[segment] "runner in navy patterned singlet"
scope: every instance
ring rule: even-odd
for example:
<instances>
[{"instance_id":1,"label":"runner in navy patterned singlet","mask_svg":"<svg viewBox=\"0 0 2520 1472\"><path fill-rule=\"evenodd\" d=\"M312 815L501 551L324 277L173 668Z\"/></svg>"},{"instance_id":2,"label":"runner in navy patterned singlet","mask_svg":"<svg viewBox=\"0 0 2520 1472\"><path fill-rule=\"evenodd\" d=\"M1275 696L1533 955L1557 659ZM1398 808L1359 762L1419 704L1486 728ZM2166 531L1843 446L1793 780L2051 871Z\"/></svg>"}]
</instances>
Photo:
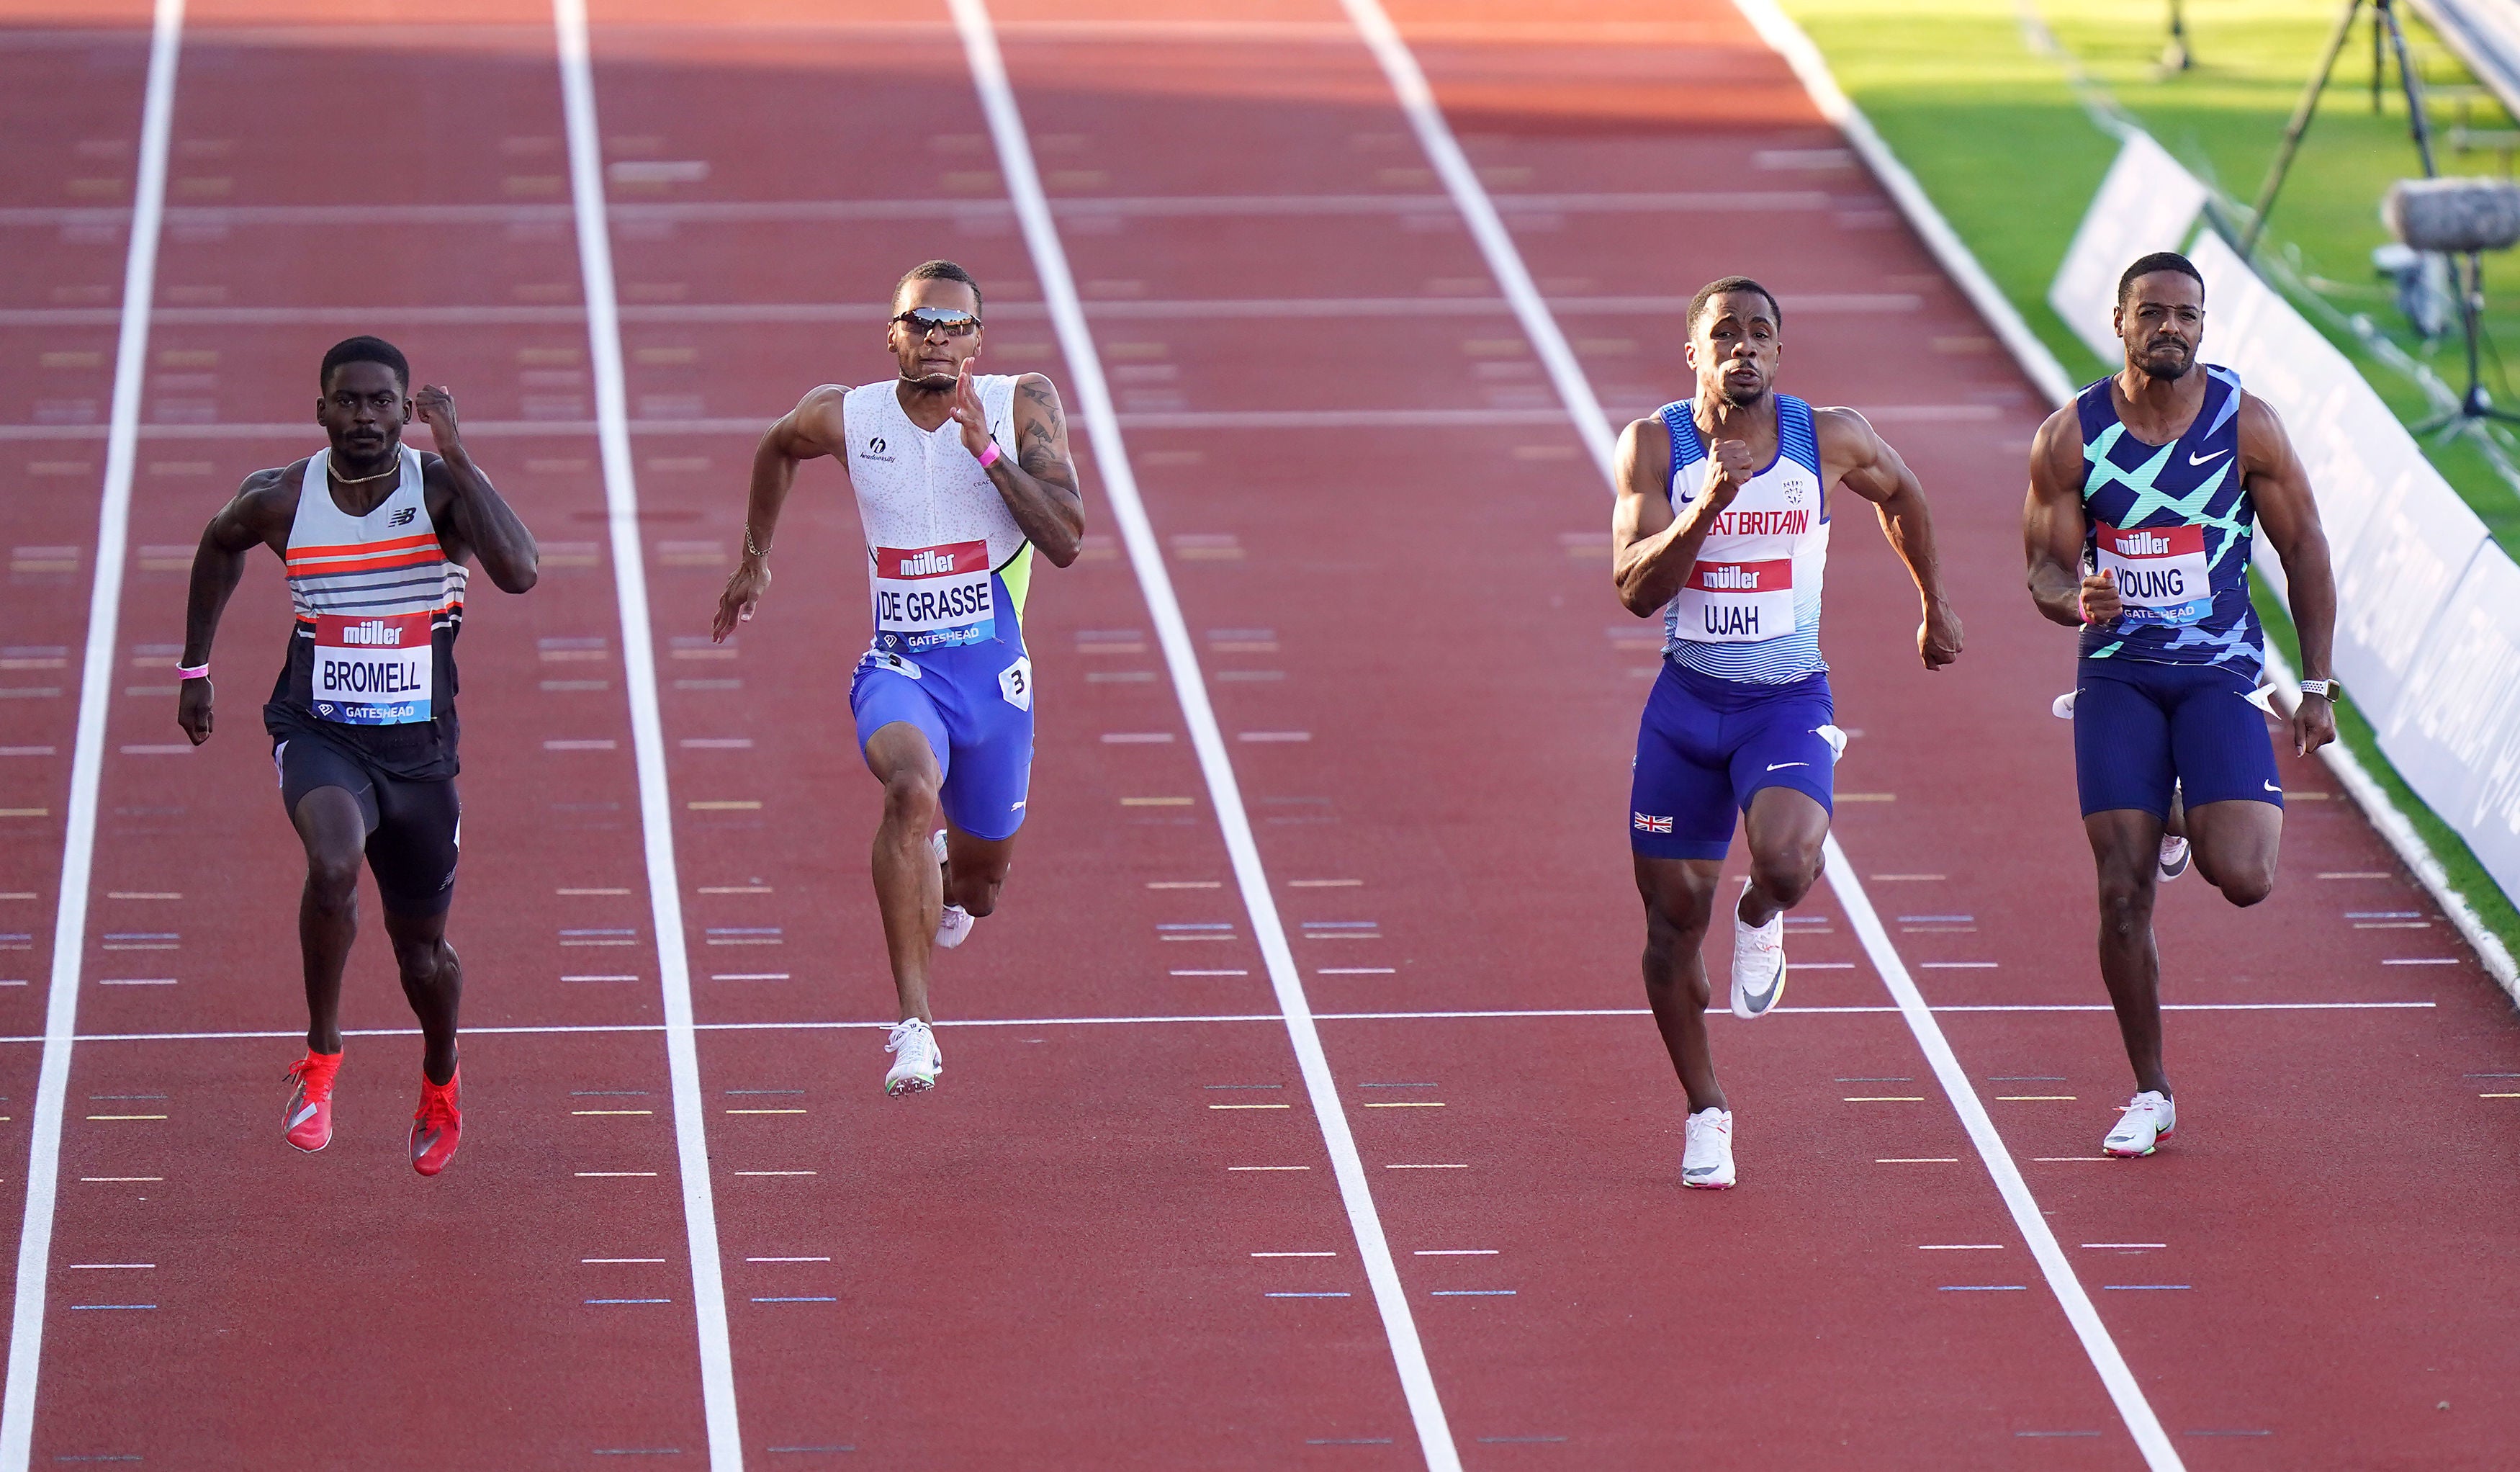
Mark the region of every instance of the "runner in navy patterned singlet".
<instances>
[{"instance_id":1,"label":"runner in navy patterned singlet","mask_svg":"<svg viewBox=\"0 0 2520 1472\"><path fill-rule=\"evenodd\" d=\"M2202 277L2184 256L2162 252L2137 260L2121 277L2116 314L2126 364L2047 420L2034 443L2024 526L2031 594L2043 617L2080 630L2077 689L2056 708L2072 716L2081 808L2098 871L2099 958L2138 1090L2102 1145L2110 1155L2146 1156L2175 1128L2175 1103L2162 1059L2158 956L2150 924L2157 881L2183 869L2180 826L2198 871L2234 905L2255 905L2272 890L2282 822L2282 789L2256 693L2264 635L2249 594L2248 568L2258 535L2281 558L2303 660L2303 694L2288 734L2304 757L2334 739L2330 663L2336 596L2328 550L2306 475L2274 411L2243 390L2235 373L2198 360L2206 319Z\"/></svg>"}]
</instances>

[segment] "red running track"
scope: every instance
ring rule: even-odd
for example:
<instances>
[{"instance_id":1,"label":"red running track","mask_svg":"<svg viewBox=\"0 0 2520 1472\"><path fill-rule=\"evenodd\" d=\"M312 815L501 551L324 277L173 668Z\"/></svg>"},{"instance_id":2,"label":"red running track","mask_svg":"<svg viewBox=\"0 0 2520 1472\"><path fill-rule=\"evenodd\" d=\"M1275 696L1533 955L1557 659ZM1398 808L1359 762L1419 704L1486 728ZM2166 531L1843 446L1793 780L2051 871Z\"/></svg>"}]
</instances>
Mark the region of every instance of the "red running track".
<instances>
[{"instance_id":1,"label":"red running track","mask_svg":"<svg viewBox=\"0 0 2520 1472\"><path fill-rule=\"evenodd\" d=\"M32 1453L153 1463L572 1466L709 1447L642 821L549 19L531 6L367 17L195 5L163 243ZM1620 844L1648 631L1606 597L1604 499L1555 395L1370 56L1336 7L1003 6L999 33L1125 436L1462 1465L2139 1465L2134 1444L1838 905L1824 894L1797 913L1795 1006L1719 1035L1739 1117L1744 1187L1685 1197L1675 1181L1680 1097L1639 1008L1634 904ZM1405 1466L1423 1462L1383 1330L1144 596L1100 500L1096 538L1066 572L1045 570L1027 629L1046 693L1033 817L1004 910L945 962L938 1093L905 1105L876 1093L887 989L861 858L874 815L834 672L863 639L852 516L832 478L809 476L780 546L784 576L730 651L702 638L754 428L820 379L884 373L873 305L909 260L950 254L989 287L994 360L1070 381L956 35L941 9L596 5L594 65L724 1308L747 1466ZM2066 730L2045 714L2071 656L2022 603L2013 526L2034 395L1799 91L1727 8L1403 8L1397 17L1604 404L1623 418L1680 391L1678 304L1703 279L1749 268L1777 286L1795 324L1789 387L1856 405L1904 449L1935 497L1970 651L1928 680L1909 649L1914 617L1895 561L1851 520L1828 632L1845 725L1838 833L2179 1457L2191 1466L2492 1466L2514 1434L2508 1003L2315 763L2287 770L2295 802L2284 887L2241 915L2185 884L2164 897L2174 1064L2189 1111L2176 1146L2139 1165L2091 1159L2127 1085L2091 958L2088 862L2073 820ZM521 601L484 589L464 643L469 855L454 929L472 981L459 1166L433 1182L402 1173L412 1038L365 1036L344 1076L341 1141L308 1161L269 1139L279 1070L292 1056L294 849L250 717L282 623L278 580L251 578L229 618L224 727L207 749L176 742L163 665L199 523L245 470L309 449L306 366L335 338L378 330L454 384L479 453L545 539L545 582ZM11 1104L32 1094L109 397L120 230L61 212L124 176L145 17L0 47L45 101L6 173L14 261L3 317L12 555L0 802L49 809L0 828L22 989L0 992ZM301 116L385 97L406 123L348 171ZM382 947L354 960L349 1021L404 1028ZM2340 1121L2386 1123L2383 1161L2342 1157ZM63 96L56 61L81 47L95 84Z\"/></svg>"}]
</instances>

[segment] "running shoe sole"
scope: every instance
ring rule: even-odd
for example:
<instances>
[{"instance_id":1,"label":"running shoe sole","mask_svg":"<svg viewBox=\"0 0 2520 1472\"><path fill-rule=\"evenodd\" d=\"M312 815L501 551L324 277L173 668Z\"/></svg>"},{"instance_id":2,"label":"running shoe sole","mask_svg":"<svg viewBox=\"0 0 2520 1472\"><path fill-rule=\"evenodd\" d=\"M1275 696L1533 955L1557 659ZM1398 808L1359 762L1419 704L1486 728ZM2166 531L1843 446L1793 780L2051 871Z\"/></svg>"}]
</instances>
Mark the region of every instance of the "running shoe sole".
<instances>
[{"instance_id":1,"label":"running shoe sole","mask_svg":"<svg viewBox=\"0 0 2520 1472\"><path fill-rule=\"evenodd\" d=\"M1732 1188L1737 1181L1690 1181L1684 1173L1683 1185L1688 1189L1711 1190L1724 1190Z\"/></svg>"},{"instance_id":2,"label":"running shoe sole","mask_svg":"<svg viewBox=\"0 0 2520 1472\"><path fill-rule=\"evenodd\" d=\"M935 1081L933 1077L912 1076L897 1080L886 1080L885 1088L886 1095L897 1097L928 1091L933 1088Z\"/></svg>"},{"instance_id":3,"label":"running shoe sole","mask_svg":"<svg viewBox=\"0 0 2520 1472\"><path fill-rule=\"evenodd\" d=\"M2114 1158L2125 1159L2134 1159L2146 1157L2154 1153L2160 1142L2172 1137L2174 1130L2163 1130L2154 1136L2154 1145L2139 1151L2118 1150L2103 1144L2104 1153Z\"/></svg>"}]
</instances>

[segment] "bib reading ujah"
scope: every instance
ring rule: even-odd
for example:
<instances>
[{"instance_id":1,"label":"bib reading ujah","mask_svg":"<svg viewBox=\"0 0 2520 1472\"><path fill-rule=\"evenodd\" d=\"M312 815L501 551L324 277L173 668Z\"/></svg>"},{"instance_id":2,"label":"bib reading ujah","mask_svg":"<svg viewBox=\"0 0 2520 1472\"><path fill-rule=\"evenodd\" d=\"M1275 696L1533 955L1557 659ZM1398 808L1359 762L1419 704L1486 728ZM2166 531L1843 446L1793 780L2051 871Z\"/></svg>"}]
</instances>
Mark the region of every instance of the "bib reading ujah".
<instances>
[{"instance_id":1,"label":"bib reading ujah","mask_svg":"<svg viewBox=\"0 0 2520 1472\"><path fill-rule=\"evenodd\" d=\"M430 719L433 665L430 613L363 618L322 614L315 621L312 682L313 705L318 717L338 723L375 725L415 723Z\"/></svg>"},{"instance_id":2,"label":"bib reading ujah","mask_svg":"<svg viewBox=\"0 0 2520 1472\"><path fill-rule=\"evenodd\" d=\"M981 643L995 636L995 615L989 548L983 539L921 548L875 548L874 553L874 615L878 648L920 651Z\"/></svg>"},{"instance_id":3,"label":"bib reading ujah","mask_svg":"<svg viewBox=\"0 0 2520 1472\"><path fill-rule=\"evenodd\" d=\"M1702 642L1749 642L1794 629L1793 562L1787 559L1749 563L1713 562L1700 558L1675 601L1680 636Z\"/></svg>"},{"instance_id":4,"label":"bib reading ujah","mask_svg":"<svg viewBox=\"0 0 2520 1472\"><path fill-rule=\"evenodd\" d=\"M2124 529L2098 523L2094 528L2098 567L2113 575L2129 620L2171 625L2196 624L2210 615L2215 605L2202 527L2192 524Z\"/></svg>"}]
</instances>

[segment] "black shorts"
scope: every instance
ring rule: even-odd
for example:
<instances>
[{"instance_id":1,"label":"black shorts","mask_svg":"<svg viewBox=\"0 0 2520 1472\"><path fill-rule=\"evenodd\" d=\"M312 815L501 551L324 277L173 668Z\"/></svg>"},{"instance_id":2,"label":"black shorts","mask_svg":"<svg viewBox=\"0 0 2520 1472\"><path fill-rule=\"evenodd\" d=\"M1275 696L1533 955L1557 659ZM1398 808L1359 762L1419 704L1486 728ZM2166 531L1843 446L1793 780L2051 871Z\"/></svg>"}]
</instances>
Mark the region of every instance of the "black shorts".
<instances>
[{"instance_id":1,"label":"black shorts","mask_svg":"<svg viewBox=\"0 0 2520 1472\"><path fill-rule=\"evenodd\" d=\"M276 743L274 757L287 812L292 813L305 794L325 786L342 788L356 799L366 827L366 853L386 909L397 915L422 919L445 913L451 904L460 846L461 806L454 779L411 780L378 772L351 753L313 734L294 734Z\"/></svg>"}]
</instances>

